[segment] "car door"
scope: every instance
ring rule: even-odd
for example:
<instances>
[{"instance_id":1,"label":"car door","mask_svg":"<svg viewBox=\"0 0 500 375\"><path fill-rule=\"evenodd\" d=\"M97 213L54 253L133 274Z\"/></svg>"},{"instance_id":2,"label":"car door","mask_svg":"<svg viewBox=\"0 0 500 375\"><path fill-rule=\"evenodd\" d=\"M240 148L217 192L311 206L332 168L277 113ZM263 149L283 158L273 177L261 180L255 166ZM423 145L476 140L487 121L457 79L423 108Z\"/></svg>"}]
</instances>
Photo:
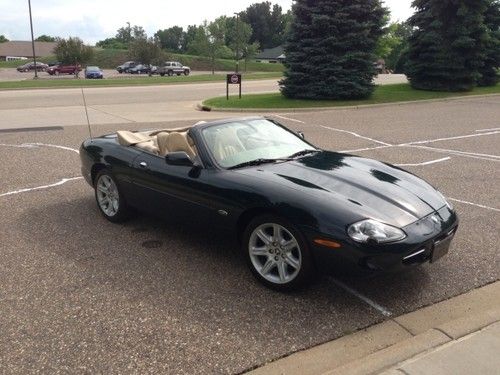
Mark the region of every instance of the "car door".
<instances>
[{"instance_id":1,"label":"car door","mask_svg":"<svg viewBox=\"0 0 500 375\"><path fill-rule=\"evenodd\" d=\"M134 162L133 183L136 187L136 196L135 201L139 203L141 208L169 219L173 219L200 225L208 225L225 226L228 219L225 214L223 201L227 195L227 190L217 184L217 179L213 177L216 171L197 167L168 165L163 157L144 152Z\"/></svg>"}]
</instances>

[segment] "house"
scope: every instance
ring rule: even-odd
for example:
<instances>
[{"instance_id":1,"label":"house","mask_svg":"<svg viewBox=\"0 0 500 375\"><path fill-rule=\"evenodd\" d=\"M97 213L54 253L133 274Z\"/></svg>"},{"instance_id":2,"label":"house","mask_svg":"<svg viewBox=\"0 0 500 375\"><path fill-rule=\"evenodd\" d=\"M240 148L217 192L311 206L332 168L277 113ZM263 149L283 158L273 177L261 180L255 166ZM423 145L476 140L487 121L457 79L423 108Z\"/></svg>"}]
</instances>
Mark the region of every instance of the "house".
<instances>
[{"instance_id":1,"label":"house","mask_svg":"<svg viewBox=\"0 0 500 375\"><path fill-rule=\"evenodd\" d=\"M10 41L8 42L0 43L0 60L10 60L28 58L33 57L32 45L32 41ZM36 57L44 57L54 55L54 50L57 44L56 42L35 42L35 51Z\"/></svg>"},{"instance_id":2,"label":"house","mask_svg":"<svg viewBox=\"0 0 500 375\"><path fill-rule=\"evenodd\" d=\"M257 62L270 63L283 63L285 60L284 47L282 46L278 46L278 47L267 49L265 49L255 57Z\"/></svg>"}]
</instances>

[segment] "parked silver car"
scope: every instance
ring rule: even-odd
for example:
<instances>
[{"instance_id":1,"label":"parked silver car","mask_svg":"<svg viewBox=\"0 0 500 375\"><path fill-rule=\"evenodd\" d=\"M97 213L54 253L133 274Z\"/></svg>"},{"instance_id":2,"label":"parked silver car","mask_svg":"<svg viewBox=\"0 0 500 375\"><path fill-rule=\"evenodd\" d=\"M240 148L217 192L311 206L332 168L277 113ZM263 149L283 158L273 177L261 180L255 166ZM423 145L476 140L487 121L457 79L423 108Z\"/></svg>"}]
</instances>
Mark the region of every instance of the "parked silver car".
<instances>
[{"instance_id":1,"label":"parked silver car","mask_svg":"<svg viewBox=\"0 0 500 375\"><path fill-rule=\"evenodd\" d=\"M167 76L172 76L176 73L179 77L182 74L186 75L186 76L190 74L190 69L188 66L184 66L179 62L175 62L169 61L171 62L165 62L162 66L158 67L158 73L162 76L169 75Z\"/></svg>"}]
</instances>

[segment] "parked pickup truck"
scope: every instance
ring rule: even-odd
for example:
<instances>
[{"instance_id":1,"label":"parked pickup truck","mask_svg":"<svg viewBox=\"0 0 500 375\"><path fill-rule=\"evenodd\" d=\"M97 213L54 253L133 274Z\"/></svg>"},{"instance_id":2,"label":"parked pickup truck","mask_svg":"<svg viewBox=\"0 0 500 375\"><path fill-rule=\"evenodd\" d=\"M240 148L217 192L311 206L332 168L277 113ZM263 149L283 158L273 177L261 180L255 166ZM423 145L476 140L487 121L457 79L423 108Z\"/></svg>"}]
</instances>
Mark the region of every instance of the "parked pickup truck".
<instances>
[{"instance_id":1,"label":"parked pickup truck","mask_svg":"<svg viewBox=\"0 0 500 375\"><path fill-rule=\"evenodd\" d=\"M82 69L80 65L58 65L54 66L48 67L46 71L51 75L68 74L76 74L76 73L81 71Z\"/></svg>"},{"instance_id":2,"label":"parked pickup truck","mask_svg":"<svg viewBox=\"0 0 500 375\"><path fill-rule=\"evenodd\" d=\"M190 74L190 68L187 66L183 66L181 63L177 62L165 62L162 66L158 67L158 73L162 76L169 75L167 76L172 76L176 73L179 77L182 74L186 75L186 76Z\"/></svg>"}]
</instances>

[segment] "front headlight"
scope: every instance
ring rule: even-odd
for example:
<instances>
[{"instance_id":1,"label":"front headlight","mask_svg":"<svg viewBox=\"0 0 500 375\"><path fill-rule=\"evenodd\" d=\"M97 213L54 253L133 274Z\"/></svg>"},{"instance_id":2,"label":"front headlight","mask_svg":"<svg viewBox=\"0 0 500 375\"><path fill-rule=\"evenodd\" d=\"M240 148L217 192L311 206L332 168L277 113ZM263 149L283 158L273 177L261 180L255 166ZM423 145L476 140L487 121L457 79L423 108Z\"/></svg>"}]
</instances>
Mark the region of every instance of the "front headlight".
<instances>
[{"instance_id":1,"label":"front headlight","mask_svg":"<svg viewBox=\"0 0 500 375\"><path fill-rule=\"evenodd\" d=\"M357 242L366 243L371 240L375 241L379 243L384 243L398 241L404 239L407 235L400 229L371 219L367 219L353 224L349 226L347 232L350 238Z\"/></svg>"}]
</instances>

